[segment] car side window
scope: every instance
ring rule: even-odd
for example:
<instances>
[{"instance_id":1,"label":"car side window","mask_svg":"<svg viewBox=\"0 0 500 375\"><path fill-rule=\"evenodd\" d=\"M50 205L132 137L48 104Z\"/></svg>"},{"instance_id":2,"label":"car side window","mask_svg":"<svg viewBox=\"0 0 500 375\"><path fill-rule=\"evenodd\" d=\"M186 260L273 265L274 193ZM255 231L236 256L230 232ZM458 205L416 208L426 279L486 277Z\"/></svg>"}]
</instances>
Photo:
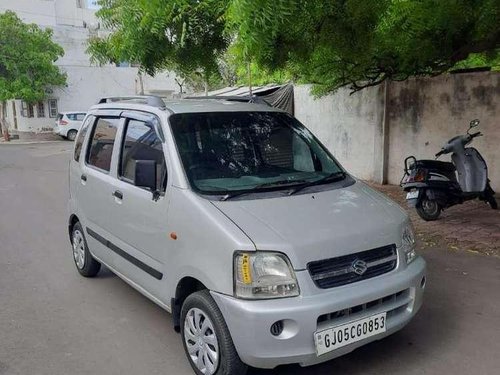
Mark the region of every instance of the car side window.
<instances>
[{"instance_id":1,"label":"car side window","mask_svg":"<svg viewBox=\"0 0 500 375\"><path fill-rule=\"evenodd\" d=\"M84 113L79 113L77 114L76 115L76 120L79 121L83 121L83 118L84 120L86 114Z\"/></svg>"},{"instance_id":2,"label":"car side window","mask_svg":"<svg viewBox=\"0 0 500 375\"><path fill-rule=\"evenodd\" d=\"M112 153L116 135L120 119L118 118L108 118L102 117L97 120L91 137L91 141L87 156L86 162L90 165L100 169L106 172L110 172Z\"/></svg>"},{"instance_id":3,"label":"car side window","mask_svg":"<svg viewBox=\"0 0 500 375\"><path fill-rule=\"evenodd\" d=\"M72 120L76 120L76 115L74 114L68 114L66 115L68 119L74 121Z\"/></svg>"},{"instance_id":4,"label":"car side window","mask_svg":"<svg viewBox=\"0 0 500 375\"><path fill-rule=\"evenodd\" d=\"M162 147L162 143L155 131L154 127L146 122L131 119L127 122L122 143L119 172L119 176L126 182L134 183L136 163L137 160L152 160L156 162L157 174L157 190L162 191L164 190L163 182L166 180L166 164Z\"/></svg>"},{"instance_id":5,"label":"car side window","mask_svg":"<svg viewBox=\"0 0 500 375\"><path fill-rule=\"evenodd\" d=\"M80 158L81 151L85 137L89 128L90 124L92 124L95 118L94 116L89 116L83 124L79 132L75 142L74 155L74 160L78 162Z\"/></svg>"}]
</instances>

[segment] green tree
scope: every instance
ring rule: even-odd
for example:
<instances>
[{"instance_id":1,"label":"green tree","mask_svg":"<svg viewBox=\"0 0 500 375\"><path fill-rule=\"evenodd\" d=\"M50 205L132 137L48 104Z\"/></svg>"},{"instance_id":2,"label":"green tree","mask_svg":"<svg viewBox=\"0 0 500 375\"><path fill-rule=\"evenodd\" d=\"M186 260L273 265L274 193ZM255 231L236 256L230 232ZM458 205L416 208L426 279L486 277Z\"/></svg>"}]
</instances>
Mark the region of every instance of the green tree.
<instances>
[{"instance_id":1,"label":"green tree","mask_svg":"<svg viewBox=\"0 0 500 375\"><path fill-rule=\"evenodd\" d=\"M142 70L150 74L165 69L175 70L182 78L196 80L201 74L207 88L207 82L220 75L246 83L292 80L315 84L315 93L326 94L346 85L355 91L390 80L404 80L412 76L436 75L446 72L456 66L463 67L498 63L500 42L500 1L494 0L217 0L101 0L102 9L97 13L112 33L105 37L91 40L89 50L96 60L101 62L129 60L140 63Z\"/></svg>"},{"instance_id":2,"label":"green tree","mask_svg":"<svg viewBox=\"0 0 500 375\"><path fill-rule=\"evenodd\" d=\"M88 50L95 61L100 63L130 61L140 64L141 70L151 75L166 69L173 70L184 80L197 82L199 76L203 77L206 92L210 82L219 74L218 61L226 50L230 42L230 37L224 32L225 26L223 16L227 6L226 1L216 0L195 1L191 0L100 0L101 8L97 14L106 28L112 30L112 34L102 37L95 37L90 40Z\"/></svg>"},{"instance_id":3,"label":"green tree","mask_svg":"<svg viewBox=\"0 0 500 375\"><path fill-rule=\"evenodd\" d=\"M0 126L4 131L4 136L8 138L7 124L5 122L5 115L6 101L12 99L21 99L31 103L41 100L45 97L47 88L51 86L58 86L66 83L66 75L60 72L59 68L54 65L55 61L64 54L64 50L58 45L52 41L52 30L48 29L41 30L36 24L26 24L21 21L14 12L8 11L0 15L0 103L2 104L0 112Z\"/></svg>"},{"instance_id":4,"label":"green tree","mask_svg":"<svg viewBox=\"0 0 500 375\"><path fill-rule=\"evenodd\" d=\"M238 48L244 57L271 71L284 68L300 80L315 84L315 93L322 94L334 91L340 87L347 86L355 91L381 83L386 80L404 80L412 76L437 75L448 71L458 63L466 61L470 54L485 56L482 61L498 61L500 42L500 2L496 0L256 0L232 0L227 12Z\"/></svg>"}]
</instances>

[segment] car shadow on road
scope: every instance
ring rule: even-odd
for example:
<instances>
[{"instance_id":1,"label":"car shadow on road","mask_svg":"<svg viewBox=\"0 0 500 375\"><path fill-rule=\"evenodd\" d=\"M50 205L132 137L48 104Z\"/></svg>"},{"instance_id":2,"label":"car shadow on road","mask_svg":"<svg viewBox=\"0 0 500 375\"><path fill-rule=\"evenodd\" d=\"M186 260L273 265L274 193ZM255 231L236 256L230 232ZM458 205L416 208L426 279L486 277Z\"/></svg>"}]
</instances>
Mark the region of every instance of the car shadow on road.
<instances>
[{"instance_id":1,"label":"car shadow on road","mask_svg":"<svg viewBox=\"0 0 500 375\"><path fill-rule=\"evenodd\" d=\"M106 279L110 278L117 277L111 270L104 265L101 265L101 268L99 272L96 277L97 278Z\"/></svg>"}]
</instances>

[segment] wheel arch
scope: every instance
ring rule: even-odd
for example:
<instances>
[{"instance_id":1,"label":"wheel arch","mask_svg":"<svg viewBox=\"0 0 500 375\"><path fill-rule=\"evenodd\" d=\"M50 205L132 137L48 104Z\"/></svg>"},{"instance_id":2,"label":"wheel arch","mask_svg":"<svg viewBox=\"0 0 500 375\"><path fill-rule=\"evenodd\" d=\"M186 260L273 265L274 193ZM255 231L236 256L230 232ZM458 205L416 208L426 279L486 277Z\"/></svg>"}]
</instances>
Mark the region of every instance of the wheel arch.
<instances>
[{"instance_id":1,"label":"wheel arch","mask_svg":"<svg viewBox=\"0 0 500 375\"><path fill-rule=\"evenodd\" d=\"M171 310L174 330L179 333L180 331L180 317L182 305L185 300L190 294L203 290L208 289L203 283L196 278L189 276L184 276L177 284L175 296L171 301Z\"/></svg>"},{"instance_id":2,"label":"wheel arch","mask_svg":"<svg viewBox=\"0 0 500 375\"><path fill-rule=\"evenodd\" d=\"M71 214L69 219L68 222L68 232L70 240L71 243L71 241L73 227L77 222L81 222L80 221L76 214Z\"/></svg>"}]
</instances>

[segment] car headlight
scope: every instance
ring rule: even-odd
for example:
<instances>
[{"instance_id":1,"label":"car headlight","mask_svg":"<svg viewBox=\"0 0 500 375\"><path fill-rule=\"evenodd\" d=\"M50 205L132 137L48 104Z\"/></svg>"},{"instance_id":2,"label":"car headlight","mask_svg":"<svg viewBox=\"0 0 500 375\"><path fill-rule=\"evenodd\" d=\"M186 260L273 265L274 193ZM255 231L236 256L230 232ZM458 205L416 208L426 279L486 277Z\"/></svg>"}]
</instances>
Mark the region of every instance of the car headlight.
<instances>
[{"instance_id":1,"label":"car headlight","mask_svg":"<svg viewBox=\"0 0 500 375\"><path fill-rule=\"evenodd\" d=\"M411 263L417 256L415 248L415 237L413 229L411 223L407 223L403 228L402 235L402 248L405 255L407 264Z\"/></svg>"},{"instance_id":2,"label":"car headlight","mask_svg":"<svg viewBox=\"0 0 500 375\"><path fill-rule=\"evenodd\" d=\"M288 259L284 254L271 252L236 252L234 258L234 292L236 297L247 299L264 299L299 296L299 287L292 267Z\"/></svg>"}]
</instances>

